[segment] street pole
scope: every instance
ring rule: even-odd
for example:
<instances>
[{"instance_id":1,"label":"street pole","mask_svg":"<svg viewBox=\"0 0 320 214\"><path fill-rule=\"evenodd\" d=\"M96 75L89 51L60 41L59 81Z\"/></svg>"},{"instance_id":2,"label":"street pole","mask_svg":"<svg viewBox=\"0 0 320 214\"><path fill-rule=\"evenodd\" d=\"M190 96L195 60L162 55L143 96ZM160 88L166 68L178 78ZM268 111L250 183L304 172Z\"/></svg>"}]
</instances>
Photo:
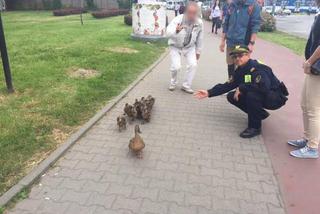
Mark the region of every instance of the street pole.
<instances>
[{"instance_id":1,"label":"street pole","mask_svg":"<svg viewBox=\"0 0 320 214\"><path fill-rule=\"evenodd\" d=\"M83 0L81 0L81 11L80 15L81 25L85 24L83 22L83 6L84 8Z\"/></svg>"},{"instance_id":2,"label":"street pole","mask_svg":"<svg viewBox=\"0 0 320 214\"><path fill-rule=\"evenodd\" d=\"M13 93L14 92L14 88L13 87L11 73L9 61L6 44L4 32L2 21L1 12L0 13L0 50L2 59L3 67L5 78L7 89L9 93Z\"/></svg>"}]
</instances>

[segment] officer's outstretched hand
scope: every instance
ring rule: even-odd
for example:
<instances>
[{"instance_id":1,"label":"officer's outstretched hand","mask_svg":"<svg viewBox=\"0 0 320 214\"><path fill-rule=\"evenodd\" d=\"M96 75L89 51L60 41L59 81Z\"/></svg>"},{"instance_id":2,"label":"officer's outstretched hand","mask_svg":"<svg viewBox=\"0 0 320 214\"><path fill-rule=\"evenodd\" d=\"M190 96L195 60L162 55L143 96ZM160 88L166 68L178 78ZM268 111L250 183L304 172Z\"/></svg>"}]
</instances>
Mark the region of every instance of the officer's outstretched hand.
<instances>
[{"instance_id":1,"label":"officer's outstretched hand","mask_svg":"<svg viewBox=\"0 0 320 214\"><path fill-rule=\"evenodd\" d=\"M196 92L195 92L194 96L198 99L203 99L208 97L209 95L208 91L206 90L200 90Z\"/></svg>"}]
</instances>

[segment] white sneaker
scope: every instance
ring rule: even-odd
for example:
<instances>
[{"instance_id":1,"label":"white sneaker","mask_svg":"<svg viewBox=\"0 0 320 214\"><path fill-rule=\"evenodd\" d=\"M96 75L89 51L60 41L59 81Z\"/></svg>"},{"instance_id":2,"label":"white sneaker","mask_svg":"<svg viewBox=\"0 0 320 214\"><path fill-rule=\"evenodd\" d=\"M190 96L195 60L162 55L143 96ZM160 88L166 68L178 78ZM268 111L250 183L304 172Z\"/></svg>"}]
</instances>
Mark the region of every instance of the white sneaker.
<instances>
[{"instance_id":1,"label":"white sneaker","mask_svg":"<svg viewBox=\"0 0 320 214\"><path fill-rule=\"evenodd\" d=\"M168 89L171 91L174 91L176 89L176 85L171 84Z\"/></svg>"},{"instance_id":2,"label":"white sneaker","mask_svg":"<svg viewBox=\"0 0 320 214\"><path fill-rule=\"evenodd\" d=\"M182 86L181 90L182 90L187 93L192 94L194 93L194 90L193 89Z\"/></svg>"}]
</instances>

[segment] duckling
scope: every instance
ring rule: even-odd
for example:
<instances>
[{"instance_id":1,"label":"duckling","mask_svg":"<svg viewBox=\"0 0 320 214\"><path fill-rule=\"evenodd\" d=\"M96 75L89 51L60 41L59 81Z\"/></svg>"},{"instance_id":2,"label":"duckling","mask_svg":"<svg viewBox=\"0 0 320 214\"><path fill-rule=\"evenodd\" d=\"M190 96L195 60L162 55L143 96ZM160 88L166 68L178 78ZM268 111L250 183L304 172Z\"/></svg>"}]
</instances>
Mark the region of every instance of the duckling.
<instances>
[{"instance_id":1,"label":"duckling","mask_svg":"<svg viewBox=\"0 0 320 214\"><path fill-rule=\"evenodd\" d=\"M151 109L147 106L149 105L144 105L142 109L142 116L143 122L150 122L151 114Z\"/></svg>"},{"instance_id":2,"label":"duckling","mask_svg":"<svg viewBox=\"0 0 320 214\"><path fill-rule=\"evenodd\" d=\"M141 101L140 99L140 101L137 99L136 99L134 104L133 105L137 113L136 116L139 120L140 119L142 118L142 105L143 105Z\"/></svg>"},{"instance_id":3,"label":"duckling","mask_svg":"<svg viewBox=\"0 0 320 214\"><path fill-rule=\"evenodd\" d=\"M135 107L127 103L126 102L124 109L124 111L126 114L131 120L131 121L135 121L133 120L137 117L137 113Z\"/></svg>"},{"instance_id":4,"label":"duckling","mask_svg":"<svg viewBox=\"0 0 320 214\"><path fill-rule=\"evenodd\" d=\"M136 125L135 128L135 135L130 141L129 146L129 150L136 154L138 158L142 159L142 151L145 147L145 144L142 138L142 137L138 134L142 132L141 131L139 125Z\"/></svg>"},{"instance_id":5,"label":"duckling","mask_svg":"<svg viewBox=\"0 0 320 214\"><path fill-rule=\"evenodd\" d=\"M121 115L117 117L117 123L119 130L120 133L121 131L126 129L126 124L127 124L126 120L125 115Z\"/></svg>"},{"instance_id":6,"label":"duckling","mask_svg":"<svg viewBox=\"0 0 320 214\"><path fill-rule=\"evenodd\" d=\"M150 109L151 108L152 108L155 102L155 98L150 95L148 95L146 99L146 103Z\"/></svg>"}]
</instances>

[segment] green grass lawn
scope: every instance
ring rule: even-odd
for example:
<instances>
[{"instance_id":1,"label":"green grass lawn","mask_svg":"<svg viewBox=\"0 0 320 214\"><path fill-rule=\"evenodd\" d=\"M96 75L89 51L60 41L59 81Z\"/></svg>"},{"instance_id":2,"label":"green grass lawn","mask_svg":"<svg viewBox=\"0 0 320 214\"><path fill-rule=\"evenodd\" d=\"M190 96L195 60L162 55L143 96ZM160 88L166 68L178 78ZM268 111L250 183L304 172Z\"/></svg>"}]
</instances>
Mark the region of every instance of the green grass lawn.
<instances>
[{"instance_id":1,"label":"green grass lawn","mask_svg":"<svg viewBox=\"0 0 320 214\"><path fill-rule=\"evenodd\" d=\"M68 136L86 121L111 98L117 95L131 82L136 78L141 71L157 59L165 49L164 44L149 44L130 40L131 28L123 24L123 17L117 17L98 20L94 19L88 14L84 16L84 26L80 26L79 15L64 17L54 17L48 12L9 12L3 14L7 42L16 93L12 95L7 95L1 70L0 85L0 195L13 185L33 167L42 160ZM100 76L89 79L70 78L71 68L78 68L93 69L100 72ZM133 53L118 53L119 47L126 47L136 51Z\"/></svg>"},{"instance_id":2,"label":"green grass lawn","mask_svg":"<svg viewBox=\"0 0 320 214\"><path fill-rule=\"evenodd\" d=\"M274 31L276 32L259 32L259 37L266 40L277 44L288 48L292 50L294 52L299 55L304 55L304 51L307 40L296 36L295 36L285 33L278 31Z\"/></svg>"}]
</instances>

